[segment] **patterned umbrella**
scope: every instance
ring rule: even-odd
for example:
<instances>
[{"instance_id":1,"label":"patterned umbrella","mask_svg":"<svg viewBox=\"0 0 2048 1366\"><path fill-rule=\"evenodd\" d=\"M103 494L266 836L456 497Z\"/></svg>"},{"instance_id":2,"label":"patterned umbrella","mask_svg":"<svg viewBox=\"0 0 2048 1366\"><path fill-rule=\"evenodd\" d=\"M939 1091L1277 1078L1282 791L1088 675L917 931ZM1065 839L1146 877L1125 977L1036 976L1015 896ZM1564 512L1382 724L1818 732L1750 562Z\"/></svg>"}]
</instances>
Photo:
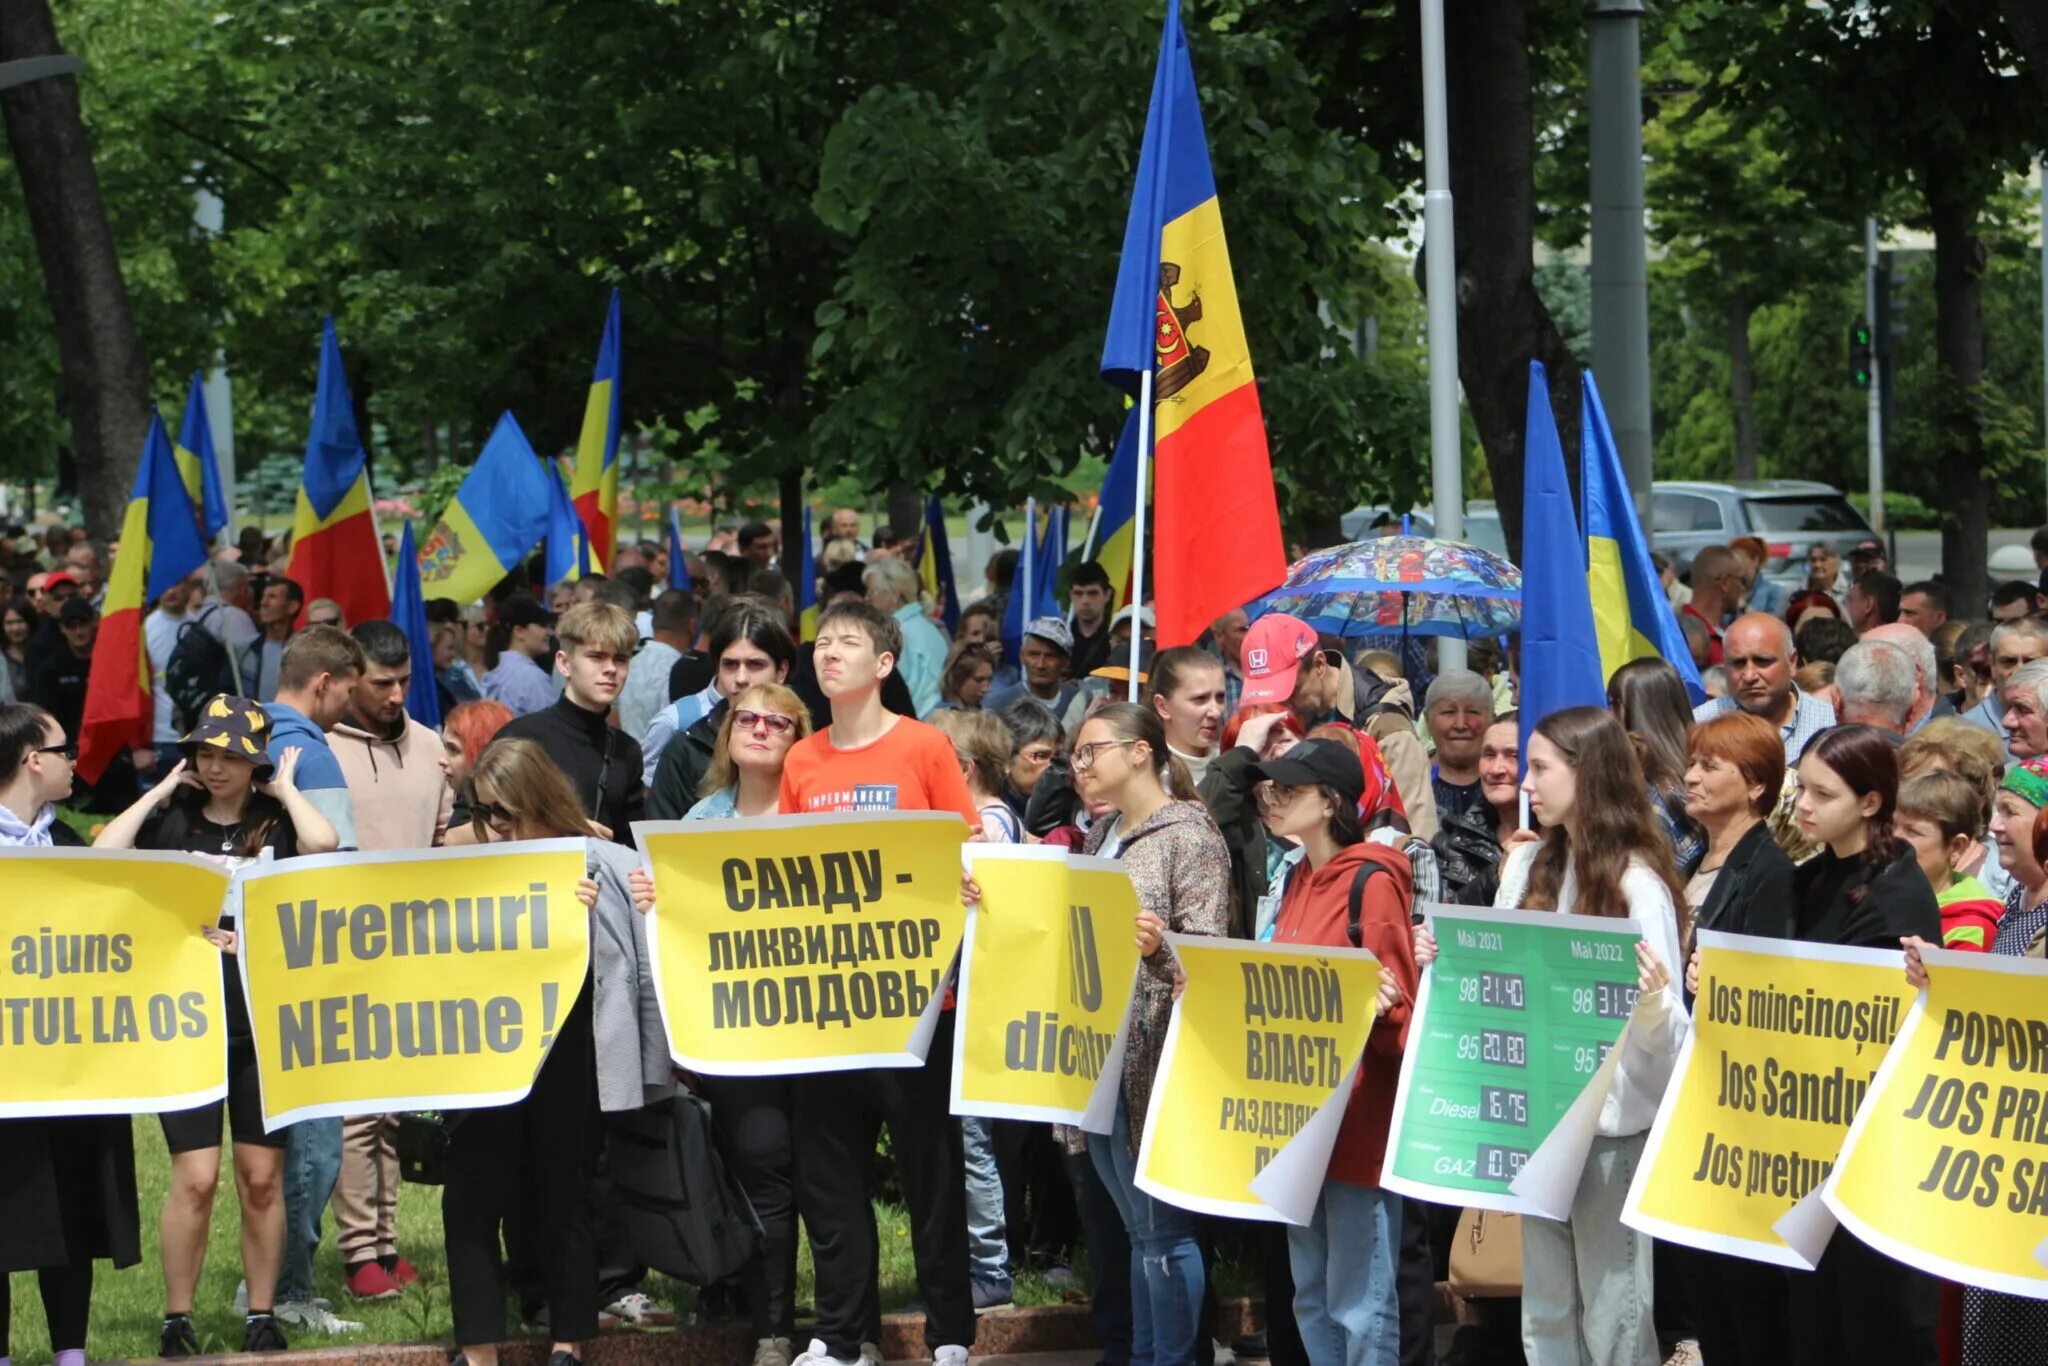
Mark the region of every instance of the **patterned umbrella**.
<instances>
[{"instance_id":1,"label":"patterned umbrella","mask_svg":"<svg viewBox=\"0 0 2048 1366\"><path fill-rule=\"evenodd\" d=\"M1284 583L1249 606L1252 619L1276 611L1296 616L1319 632L1346 638L1366 636L1439 635L1486 638L1518 631L1522 601L1521 570L1500 556L1464 543L1412 536L1388 536L1337 546L1312 553L1292 566Z\"/></svg>"}]
</instances>

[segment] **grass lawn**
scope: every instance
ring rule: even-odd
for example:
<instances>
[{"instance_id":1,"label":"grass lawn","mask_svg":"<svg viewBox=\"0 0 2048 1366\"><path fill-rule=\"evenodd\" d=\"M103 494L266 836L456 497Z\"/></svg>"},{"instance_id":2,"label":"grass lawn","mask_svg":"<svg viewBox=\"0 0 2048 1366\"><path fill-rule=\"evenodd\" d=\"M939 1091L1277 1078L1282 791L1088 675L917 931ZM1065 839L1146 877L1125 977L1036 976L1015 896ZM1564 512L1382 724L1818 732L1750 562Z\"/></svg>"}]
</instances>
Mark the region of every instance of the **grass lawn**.
<instances>
[{"instance_id":1,"label":"grass lawn","mask_svg":"<svg viewBox=\"0 0 2048 1366\"><path fill-rule=\"evenodd\" d=\"M405 1185L400 1194L399 1235L402 1252L419 1267L420 1279L401 1300L362 1304L346 1298L330 1217L316 1261L316 1293L333 1300L336 1316L364 1323L362 1331L337 1338L292 1337L293 1347L408 1341L453 1341L440 1220L440 1188ZM169 1157L157 1119L141 1115L134 1122L143 1252L140 1264L118 1272L98 1263L87 1350L92 1360L153 1357L157 1353L164 1297L157 1253L158 1223L168 1179ZM231 1155L225 1151L209 1246L194 1310L194 1324L205 1352L239 1350L243 1323L232 1307L240 1278L239 1203L233 1185ZM908 1227L901 1209L879 1203L876 1209L882 1249L881 1293L884 1310L898 1309L916 1294ZM12 1356L18 1366L42 1366L53 1358L33 1273L11 1276L13 1298ZM656 1274L645 1288L655 1299L688 1314L695 1304L695 1289ZM1025 1276L1016 1287L1017 1304L1056 1303L1060 1297L1034 1276ZM800 1240L798 1304L811 1304L812 1270L808 1246Z\"/></svg>"}]
</instances>

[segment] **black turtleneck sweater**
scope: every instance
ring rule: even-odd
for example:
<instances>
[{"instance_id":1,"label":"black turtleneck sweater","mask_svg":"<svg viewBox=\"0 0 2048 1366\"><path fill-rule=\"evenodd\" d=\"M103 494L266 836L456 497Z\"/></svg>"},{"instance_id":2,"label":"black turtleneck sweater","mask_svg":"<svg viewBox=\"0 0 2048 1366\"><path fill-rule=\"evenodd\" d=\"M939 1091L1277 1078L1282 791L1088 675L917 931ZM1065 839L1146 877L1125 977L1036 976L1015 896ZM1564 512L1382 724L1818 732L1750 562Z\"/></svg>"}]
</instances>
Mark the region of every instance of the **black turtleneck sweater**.
<instances>
[{"instance_id":1,"label":"black turtleneck sweater","mask_svg":"<svg viewBox=\"0 0 2048 1366\"><path fill-rule=\"evenodd\" d=\"M630 824L644 816L643 758L638 740L608 724L606 714L590 712L572 702L565 693L549 708L512 720L498 732L499 737L526 739L538 744L569 780L589 817L610 829L616 843L632 844Z\"/></svg>"}]
</instances>

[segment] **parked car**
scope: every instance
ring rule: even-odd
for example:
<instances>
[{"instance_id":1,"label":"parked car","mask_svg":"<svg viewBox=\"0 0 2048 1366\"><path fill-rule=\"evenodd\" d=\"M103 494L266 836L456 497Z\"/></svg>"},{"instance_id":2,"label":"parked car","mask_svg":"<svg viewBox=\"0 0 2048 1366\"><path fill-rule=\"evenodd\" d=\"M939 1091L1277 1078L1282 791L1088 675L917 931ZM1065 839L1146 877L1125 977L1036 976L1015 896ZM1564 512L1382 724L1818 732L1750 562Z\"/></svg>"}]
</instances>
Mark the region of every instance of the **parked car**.
<instances>
[{"instance_id":1,"label":"parked car","mask_svg":"<svg viewBox=\"0 0 2048 1366\"><path fill-rule=\"evenodd\" d=\"M1793 587L1805 583L1807 551L1814 542L1827 541L1843 552L1856 541L1875 534L1862 514L1835 487L1814 481L1777 479L1715 482L1699 481L1655 481L1652 486L1652 547L1670 556L1677 574L1685 576L1697 551L1742 535L1754 535L1766 543L1769 553L1763 572L1766 577Z\"/></svg>"}]
</instances>

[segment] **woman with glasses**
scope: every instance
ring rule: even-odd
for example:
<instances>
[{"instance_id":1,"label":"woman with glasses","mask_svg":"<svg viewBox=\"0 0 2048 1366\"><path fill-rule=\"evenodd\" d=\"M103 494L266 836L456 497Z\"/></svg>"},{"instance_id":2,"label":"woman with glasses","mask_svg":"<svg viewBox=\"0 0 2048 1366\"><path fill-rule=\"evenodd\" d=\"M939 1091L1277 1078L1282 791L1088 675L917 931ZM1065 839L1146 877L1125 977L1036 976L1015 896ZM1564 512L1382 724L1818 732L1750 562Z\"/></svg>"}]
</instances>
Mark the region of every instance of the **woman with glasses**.
<instances>
[{"instance_id":1,"label":"woman with glasses","mask_svg":"<svg viewBox=\"0 0 2048 1366\"><path fill-rule=\"evenodd\" d=\"M229 1086L226 1099L159 1117L173 1165L161 1222L161 1256L166 1296L160 1355L196 1355L200 1344L191 1320L219 1178L223 1106L233 1140L233 1165L240 1206L248 1307L243 1336L243 1351L281 1350L287 1345L271 1311L286 1238L282 1183L287 1130L266 1134L261 1108L255 1049L240 983L227 956L237 950L231 915L208 935L223 951ZM204 704L197 723L179 744L183 756L156 785L103 828L95 848L147 848L188 852L237 869L267 852L278 859L332 851L339 844L335 828L298 790L292 780L301 751L290 746L273 762L268 753L271 718L254 700L221 694Z\"/></svg>"},{"instance_id":2,"label":"woman with glasses","mask_svg":"<svg viewBox=\"0 0 2048 1366\"><path fill-rule=\"evenodd\" d=\"M1077 793L1084 802L1102 802L1107 814L1090 827L1083 853L1120 860L1131 875L1138 901L1137 938L1144 961L1134 991L1120 1100L1112 1134L1086 1136L1089 1155L1123 1220L1131 1245L1133 1366L1194 1361L1206 1275L1191 1213L1148 1195L1135 1183L1136 1155L1179 976L1178 966L1163 937L1166 932L1223 937L1229 930L1230 862L1223 839L1180 762L1171 752L1159 714L1135 703L1116 703L1097 710L1080 727L1071 759Z\"/></svg>"},{"instance_id":3,"label":"woman with glasses","mask_svg":"<svg viewBox=\"0 0 2048 1366\"><path fill-rule=\"evenodd\" d=\"M7 1273L35 1271L57 1366L83 1366L95 1258L108 1258L119 1268L140 1260L140 1233L130 1117L119 1116L0 1119L0 1284L0 1361L8 1358L11 1308ZM48 712L26 703L0 704L0 847L37 849L81 843L56 817L56 805L71 795L74 746Z\"/></svg>"},{"instance_id":4,"label":"woman with glasses","mask_svg":"<svg viewBox=\"0 0 2048 1366\"><path fill-rule=\"evenodd\" d=\"M505 1335L505 1303L498 1232L515 1199L524 1200L551 1330L550 1366L574 1366L597 1331L599 1288L596 1231L590 1197L601 1141L601 1113L637 1109L673 1095L668 1051L653 987L643 919L634 913L629 878L639 856L597 831L563 773L534 741L501 737L474 760L466 781L476 843L571 838L587 838L590 875L578 884L577 897L591 913L591 965L525 1098L510 1104L473 1109L452 1115L442 1213L458 1366L497 1366L497 1344Z\"/></svg>"}]
</instances>

